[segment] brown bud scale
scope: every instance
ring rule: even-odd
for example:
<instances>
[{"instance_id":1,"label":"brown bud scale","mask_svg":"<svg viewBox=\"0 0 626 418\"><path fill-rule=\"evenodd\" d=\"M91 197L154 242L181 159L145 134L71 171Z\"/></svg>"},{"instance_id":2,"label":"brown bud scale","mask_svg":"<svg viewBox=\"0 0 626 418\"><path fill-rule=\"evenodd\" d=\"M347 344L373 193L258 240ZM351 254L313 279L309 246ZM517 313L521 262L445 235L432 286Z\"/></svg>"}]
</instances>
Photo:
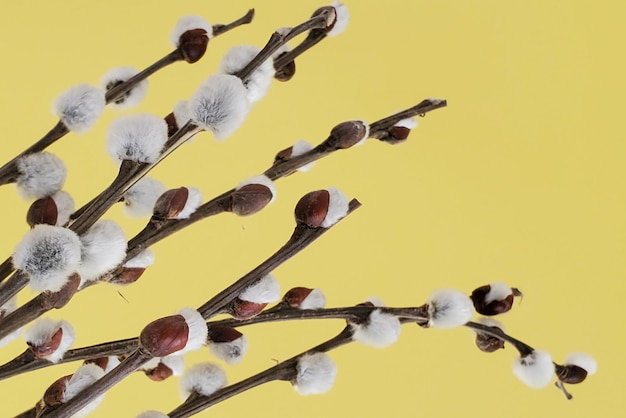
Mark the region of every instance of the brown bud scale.
<instances>
[{"instance_id":1,"label":"brown bud scale","mask_svg":"<svg viewBox=\"0 0 626 418\"><path fill-rule=\"evenodd\" d=\"M323 189L323 190L314 191L306 194L299 200L295 208L295 217L297 222L305 224L313 228L317 228L321 226L328 212L330 200L330 195L328 191Z\"/></svg>"},{"instance_id":2,"label":"brown bud scale","mask_svg":"<svg viewBox=\"0 0 626 418\"><path fill-rule=\"evenodd\" d=\"M189 328L185 318L181 315L174 315L155 320L146 326L142 331L140 335L140 344L154 357L163 357L174 353L182 349L186 346L188 340Z\"/></svg>"}]
</instances>

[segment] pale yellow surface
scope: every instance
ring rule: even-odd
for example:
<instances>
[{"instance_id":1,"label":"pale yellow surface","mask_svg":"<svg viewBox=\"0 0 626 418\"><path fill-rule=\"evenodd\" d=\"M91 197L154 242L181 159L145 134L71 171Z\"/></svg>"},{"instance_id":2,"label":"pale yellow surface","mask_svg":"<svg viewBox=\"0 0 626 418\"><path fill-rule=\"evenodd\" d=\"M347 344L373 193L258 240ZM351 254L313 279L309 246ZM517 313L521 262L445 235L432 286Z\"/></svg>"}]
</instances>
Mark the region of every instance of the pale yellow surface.
<instances>
[{"instance_id":1,"label":"pale yellow surface","mask_svg":"<svg viewBox=\"0 0 626 418\"><path fill-rule=\"evenodd\" d=\"M352 19L345 33L325 40L297 61L298 71L291 83L274 83L267 98L255 106L244 126L223 144L205 133L167 159L153 174L169 187L198 186L207 199L266 169L277 151L302 138L318 144L336 123L357 118L372 122L429 97L446 98L450 106L427 115L403 145L389 146L374 140L319 162L312 171L278 181L278 201L249 219L226 215L204 221L154 247L158 262L134 285L123 288L101 285L80 293L66 308L49 316L69 319L77 330L76 347L136 335L147 322L186 306L196 307L274 252L291 234L295 201L308 191L335 185L364 206L276 272L284 290L297 285L322 288L330 306L354 305L375 294L391 306L421 306L434 288L453 287L467 292L490 281L504 281L525 291L523 302L502 319L510 333L562 361L570 351L591 352L599 361L599 372L580 385L569 387L576 398L569 403L556 388L528 389L512 375L513 347L491 355L478 352L467 329L443 331L406 326L397 345L381 350L351 344L330 354L340 367L335 389L323 396L300 397L287 383L273 383L218 405L199 416L224 417L501 417L622 417L624 375L623 298L626 290L625 151L623 122L624 72L623 51L625 6L621 1L353 1L348 2ZM0 19L3 60L1 68L2 162L11 158L57 123L49 110L55 96L80 81L94 83L112 66L129 65L142 68L170 50L169 33L179 16L198 13L213 23L230 21L255 6L257 13L254 23L211 41L206 57L196 65L177 64L151 77L148 98L134 111L167 115L176 101L189 97L206 76L216 71L221 54L239 43L262 46L275 28L298 24L324 3L313 1L72 1L5 3ZM226 367L232 383L304 350L341 330L343 322L271 324L245 329L251 347L242 364ZM71 134L50 148L70 167L66 188L82 205L114 177L116 168L104 151L106 125L120 113L109 108L93 130L85 135ZM133 417L146 408L168 412L180 402L176 379L157 384L136 373L109 392L94 417ZM51 382L78 366L71 363L0 382L0 416L12 416L32 406ZM20 200L12 185L0 188L2 207L0 257L8 256L27 228L23 220L28 204ZM119 207L105 216L122 222L130 238L145 222L126 218ZM20 340L0 350L0 362L7 361L25 348ZM187 365L212 359L206 349L187 358ZM19 295L22 303L32 296L28 289Z\"/></svg>"}]
</instances>

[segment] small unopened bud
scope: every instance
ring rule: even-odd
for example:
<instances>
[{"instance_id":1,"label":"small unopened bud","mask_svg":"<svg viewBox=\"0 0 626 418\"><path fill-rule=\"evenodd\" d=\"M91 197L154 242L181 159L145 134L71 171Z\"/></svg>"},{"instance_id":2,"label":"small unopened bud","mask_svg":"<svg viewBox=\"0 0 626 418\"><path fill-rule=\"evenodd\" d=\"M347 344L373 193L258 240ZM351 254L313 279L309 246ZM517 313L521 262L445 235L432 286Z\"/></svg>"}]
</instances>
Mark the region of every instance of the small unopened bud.
<instances>
[{"instance_id":1,"label":"small unopened bud","mask_svg":"<svg viewBox=\"0 0 626 418\"><path fill-rule=\"evenodd\" d=\"M186 62L190 63L194 63L201 59L205 52L208 45L209 39L212 35L213 31L212 27L204 18L197 16L189 15L181 18L177 23L171 34L170 39L181 51Z\"/></svg>"},{"instance_id":2,"label":"small unopened bud","mask_svg":"<svg viewBox=\"0 0 626 418\"><path fill-rule=\"evenodd\" d=\"M65 392L67 383L72 376L72 374L61 377L54 382L45 390L43 397L43 403L47 406L54 406L59 405L63 403L63 393Z\"/></svg>"},{"instance_id":3,"label":"small unopened bud","mask_svg":"<svg viewBox=\"0 0 626 418\"><path fill-rule=\"evenodd\" d=\"M208 337L209 349L212 354L230 364L235 364L240 362L247 349L247 340L243 334L234 328L216 325L210 327L209 330Z\"/></svg>"},{"instance_id":4,"label":"small unopened bud","mask_svg":"<svg viewBox=\"0 0 626 418\"><path fill-rule=\"evenodd\" d=\"M313 149L312 145L306 141L300 140L293 144L293 145L278 152L275 157L274 164L278 163L278 162L290 160L290 159L304 154L308 152ZM312 168L315 162L310 162L296 169L300 172L306 172Z\"/></svg>"},{"instance_id":5,"label":"small unopened bud","mask_svg":"<svg viewBox=\"0 0 626 418\"><path fill-rule=\"evenodd\" d=\"M515 296L520 296L521 292L515 288L511 288L506 284L499 282L493 283L476 288L472 293L470 297L472 300L475 310L482 315L492 316L508 312L512 307Z\"/></svg>"},{"instance_id":6,"label":"small unopened bud","mask_svg":"<svg viewBox=\"0 0 626 418\"><path fill-rule=\"evenodd\" d=\"M174 353L183 349L187 344L189 337L189 327L185 318L181 315L174 315L155 320L149 324L141 331L140 338L141 345L154 357L163 357Z\"/></svg>"},{"instance_id":7,"label":"small unopened bud","mask_svg":"<svg viewBox=\"0 0 626 418\"><path fill-rule=\"evenodd\" d=\"M247 319L251 318L259 314L267 305L267 303L257 303L240 299L241 298L235 298L231 304L229 312L233 317L240 320Z\"/></svg>"},{"instance_id":8,"label":"small unopened bud","mask_svg":"<svg viewBox=\"0 0 626 418\"><path fill-rule=\"evenodd\" d=\"M112 278L109 282L123 285L133 283L141 277L147 267L153 264L155 260L154 253L148 248L124 264L120 273Z\"/></svg>"},{"instance_id":9,"label":"small unopened bud","mask_svg":"<svg viewBox=\"0 0 626 418\"><path fill-rule=\"evenodd\" d=\"M274 184L266 175L258 175L239 184L231 195L231 212L239 216L247 216L256 213L262 209L268 204L274 201L276 193L276 189Z\"/></svg>"},{"instance_id":10,"label":"small unopened bud","mask_svg":"<svg viewBox=\"0 0 626 418\"><path fill-rule=\"evenodd\" d=\"M306 309L320 309L324 307L326 302L324 294L318 289L312 289L304 287L295 287L291 289L283 296L282 303L283 304L291 308Z\"/></svg>"},{"instance_id":11,"label":"small unopened bud","mask_svg":"<svg viewBox=\"0 0 626 418\"><path fill-rule=\"evenodd\" d=\"M476 330L476 337L475 342L477 346L481 351L489 353L499 350L504 348L504 341L501 339L483 332ZM497 331L497 330L504 331L503 325L498 321L494 320L490 318L481 318L477 321L481 324L489 327Z\"/></svg>"},{"instance_id":12,"label":"small unopened bud","mask_svg":"<svg viewBox=\"0 0 626 418\"><path fill-rule=\"evenodd\" d=\"M586 353L573 353L568 355L563 365L564 366L557 366L557 377L564 383L574 384L582 382L589 375L594 375L597 371L597 362L593 357Z\"/></svg>"},{"instance_id":13,"label":"small unopened bud","mask_svg":"<svg viewBox=\"0 0 626 418\"><path fill-rule=\"evenodd\" d=\"M121 363L117 356L103 356L105 357L100 357L92 359L88 359L84 361L84 364L94 364L101 368L105 373L107 373Z\"/></svg>"},{"instance_id":14,"label":"small unopened bud","mask_svg":"<svg viewBox=\"0 0 626 418\"><path fill-rule=\"evenodd\" d=\"M332 149L346 149L356 145L361 145L369 136L369 125L363 121L358 120L340 123L333 128L328 138L323 142Z\"/></svg>"},{"instance_id":15,"label":"small unopened bud","mask_svg":"<svg viewBox=\"0 0 626 418\"><path fill-rule=\"evenodd\" d=\"M153 359L156 364L144 365L142 368L148 378L154 381L162 381L172 376L180 376L184 370L184 361L182 356L174 355L172 356L168 356L158 359Z\"/></svg>"},{"instance_id":16,"label":"small unopened bud","mask_svg":"<svg viewBox=\"0 0 626 418\"><path fill-rule=\"evenodd\" d=\"M157 200L154 207L152 220L157 222L169 219L175 219L184 209L189 196L189 189L185 187L180 187L180 188L168 190L162 194Z\"/></svg>"},{"instance_id":17,"label":"small unopened bud","mask_svg":"<svg viewBox=\"0 0 626 418\"><path fill-rule=\"evenodd\" d=\"M311 192L302 197L298 202L295 209L295 217L297 222L305 224L313 229L318 227L327 228L333 225L347 214L349 205L347 198L337 189L332 187L327 189Z\"/></svg>"},{"instance_id":18,"label":"small unopened bud","mask_svg":"<svg viewBox=\"0 0 626 418\"><path fill-rule=\"evenodd\" d=\"M275 71L274 78L279 81L284 82L288 81L295 75L296 69L296 64L294 59L288 63ZM288 53L288 50L277 55L274 59L275 61L284 55Z\"/></svg>"},{"instance_id":19,"label":"small unopened bud","mask_svg":"<svg viewBox=\"0 0 626 418\"><path fill-rule=\"evenodd\" d=\"M52 197L48 196L34 201L29 208L26 217L28 224L31 228L39 224L56 225L58 214L56 203Z\"/></svg>"}]
</instances>

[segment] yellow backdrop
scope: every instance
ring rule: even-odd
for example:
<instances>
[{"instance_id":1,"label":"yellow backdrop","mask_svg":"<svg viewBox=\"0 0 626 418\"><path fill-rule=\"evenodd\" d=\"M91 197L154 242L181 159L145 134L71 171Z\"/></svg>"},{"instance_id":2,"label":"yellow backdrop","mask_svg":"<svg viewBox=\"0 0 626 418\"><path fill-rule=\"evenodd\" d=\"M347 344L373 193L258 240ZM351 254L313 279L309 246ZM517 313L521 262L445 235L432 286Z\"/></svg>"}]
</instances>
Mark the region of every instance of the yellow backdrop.
<instances>
[{"instance_id":1,"label":"yellow backdrop","mask_svg":"<svg viewBox=\"0 0 626 418\"><path fill-rule=\"evenodd\" d=\"M330 306L354 305L375 294L390 306L421 306L434 288L453 287L467 292L490 281L504 281L523 290L525 297L503 320L510 333L562 361L571 350L591 352L599 361L599 373L571 390L576 398L569 402L553 387L537 391L527 388L512 375L513 347L489 355L477 352L468 329L441 331L405 326L399 342L384 351L352 344L330 354L340 367L336 387L325 396L300 397L285 383L273 383L222 403L200 416L316 417L323 416L402 417L422 416L541 417L619 417L624 373L622 300L625 290L625 145L623 133L623 2L469 1L347 1L352 20L344 34L324 41L297 61L297 74L289 83L274 83L267 98L255 105L244 126L223 144L204 133L166 160L153 173L169 187L194 186L208 199L267 169L277 151L300 139L319 143L336 123L353 119L374 121L430 97L446 98L450 106L427 115L405 144L394 146L372 141L319 162L312 171L279 181L277 202L249 219L226 215L204 221L154 247L158 262L134 285L122 288L102 284L82 292L64 309L49 316L69 319L77 330L76 347L137 335L146 322L188 306L195 307L276 251L292 232L294 202L308 191L335 185L364 206L310 247L275 272L284 290L297 285L322 288ZM4 163L52 127L51 103L59 93L80 82L96 83L109 68L126 64L140 69L171 50L169 33L180 15L200 14L212 23L227 22L256 7L254 23L211 41L206 57L196 65L176 64L151 78L147 100L128 113L149 112L164 116L180 98L188 98L206 76L216 71L221 55L233 45L263 45L273 30L303 22L321 3L316 1L258 0L254 2L70 0L52 2L11 2L0 16L3 51L1 108ZM251 347L242 364L226 368L229 382L235 382L330 337L344 326L340 321L263 325L245 329ZM109 108L91 133L69 135L50 149L70 167L66 188L81 205L106 185L117 173L103 146L106 127L119 113ZM169 411L180 402L176 379L157 384L136 373L113 389L93 417L133 416L146 409ZM53 380L76 369L71 363L0 382L1 416L12 416L32 406ZM23 220L27 206L11 186L0 189L2 208L0 255L9 255L27 227ZM146 221L130 220L116 207L105 217L121 221L130 238ZM25 348L21 341L0 350L0 361L5 362ZM212 359L205 349L187 358L187 364ZM28 290L19 295L22 303L32 296Z\"/></svg>"}]
</instances>

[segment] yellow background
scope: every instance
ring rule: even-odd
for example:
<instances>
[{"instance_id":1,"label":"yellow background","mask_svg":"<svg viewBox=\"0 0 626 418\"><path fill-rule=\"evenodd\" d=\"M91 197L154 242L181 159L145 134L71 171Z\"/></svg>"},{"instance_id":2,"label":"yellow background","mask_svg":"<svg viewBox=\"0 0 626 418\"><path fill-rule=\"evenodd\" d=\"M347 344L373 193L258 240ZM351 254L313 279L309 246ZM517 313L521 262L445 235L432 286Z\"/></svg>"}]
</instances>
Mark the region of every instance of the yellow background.
<instances>
[{"instance_id":1,"label":"yellow background","mask_svg":"<svg viewBox=\"0 0 626 418\"><path fill-rule=\"evenodd\" d=\"M622 303L625 289L625 146L623 133L624 61L623 1L355 1L347 1L352 21L343 35L327 39L297 61L298 71L291 83L274 83L267 98L255 106L242 129L222 144L205 133L167 159L153 174L169 187L194 186L209 198L266 169L277 151L302 138L318 144L335 124L352 118L374 121L429 97L447 98L450 107L427 115L406 143L393 147L374 141L319 162L312 171L278 181L278 200L256 216L245 218L223 215L203 222L154 247L158 261L137 284L124 288L102 285L81 293L65 310L50 313L50 317L70 319L77 331L76 347L137 335L145 323L186 306L195 307L273 253L291 234L295 201L308 191L334 185L362 201L363 207L275 273L285 290L296 285L323 288L330 306L353 305L375 294L391 306L421 306L434 288L453 287L467 292L490 281L504 281L523 290L526 297L502 320L511 334L550 353L559 362L571 351L590 351L599 361L599 373L571 390L575 398L570 403L553 387L537 391L527 388L511 374L512 347L491 355L477 352L468 329L442 331L406 326L398 343L383 351L353 344L331 353L340 368L335 388L325 396L300 397L285 383L272 383L219 405L200 416L313 417L327 416L398 417L428 416L533 417L623 417L624 348ZM96 83L109 68L125 64L142 68L170 50L169 33L180 15L200 14L212 23L231 21L253 6L257 12L254 23L211 41L206 58L194 65L177 64L151 77L148 97L134 112L169 113L174 102L190 96L201 81L216 70L221 55L234 44L263 45L275 28L298 24L323 2L258 0L253 2L76 0L5 3L0 19L3 60L1 68L2 161L7 161L57 123L49 110L56 95L79 82ZM264 369L337 333L344 324L335 321L266 325L245 329L251 347L242 364L226 368L230 383ZM103 150L106 127L120 112L108 109L92 131L83 135L71 134L49 149L64 159L70 170L66 188L82 205L113 178L117 169ZM113 389L93 417L134 416L144 409L170 410L180 402L175 379L157 384L136 373ZM75 369L74 363L0 382L1 416L13 416L34 404L52 380ZM0 255L8 255L27 228L23 220L27 206L11 186L0 189L2 207ZM105 217L121 220L130 238L145 222L126 219L118 207ZM0 351L0 361L5 362L25 348L18 341ZM187 363L212 359L205 349L189 357ZM28 290L19 296L22 303L32 297Z\"/></svg>"}]
</instances>

